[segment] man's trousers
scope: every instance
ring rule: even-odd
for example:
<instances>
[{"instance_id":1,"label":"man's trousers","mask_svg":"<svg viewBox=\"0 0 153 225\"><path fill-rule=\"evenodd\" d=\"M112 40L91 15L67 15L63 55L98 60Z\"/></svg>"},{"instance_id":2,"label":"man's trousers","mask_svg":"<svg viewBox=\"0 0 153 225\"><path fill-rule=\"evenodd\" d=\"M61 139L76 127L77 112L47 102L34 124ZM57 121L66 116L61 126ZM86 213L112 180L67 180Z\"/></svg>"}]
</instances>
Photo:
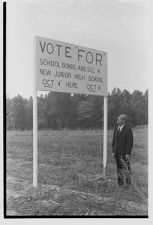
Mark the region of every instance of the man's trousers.
<instances>
[{"instance_id":1,"label":"man's trousers","mask_svg":"<svg viewBox=\"0 0 153 225\"><path fill-rule=\"evenodd\" d=\"M125 159L123 159L120 157L115 157L116 161L117 169L118 185L122 185L125 184L130 185L131 183L131 172L130 161Z\"/></svg>"}]
</instances>

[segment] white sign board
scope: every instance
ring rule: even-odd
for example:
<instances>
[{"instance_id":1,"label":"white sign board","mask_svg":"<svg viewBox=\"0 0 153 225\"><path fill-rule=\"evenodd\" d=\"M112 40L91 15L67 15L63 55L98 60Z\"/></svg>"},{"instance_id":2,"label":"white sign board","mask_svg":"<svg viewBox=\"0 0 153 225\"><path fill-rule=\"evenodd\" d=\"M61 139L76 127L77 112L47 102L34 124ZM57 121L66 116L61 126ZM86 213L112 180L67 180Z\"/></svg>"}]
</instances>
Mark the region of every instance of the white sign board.
<instances>
[{"instance_id":1,"label":"white sign board","mask_svg":"<svg viewBox=\"0 0 153 225\"><path fill-rule=\"evenodd\" d=\"M106 52L75 45L41 37L36 37L36 86L37 90L46 91L51 91L71 93L79 93L81 94L107 96L107 54Z\"/></svg>"}]
</instances>

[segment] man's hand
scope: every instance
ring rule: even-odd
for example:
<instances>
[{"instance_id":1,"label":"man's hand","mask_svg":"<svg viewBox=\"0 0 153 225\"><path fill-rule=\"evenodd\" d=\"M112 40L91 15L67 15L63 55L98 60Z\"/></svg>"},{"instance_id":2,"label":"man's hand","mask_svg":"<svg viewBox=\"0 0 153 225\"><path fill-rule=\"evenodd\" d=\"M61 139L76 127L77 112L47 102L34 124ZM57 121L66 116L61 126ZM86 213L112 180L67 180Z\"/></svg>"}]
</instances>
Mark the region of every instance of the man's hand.
<instances>
[{"instance_id":1,"label":"man's hand","mask_svg":"<svg viewBox=\"0 0 153 225\"><path fill-rule=\"evenodd\" d=\"M131 156L127 154L126 155L126 159L129 160L130 160Z\"/></svg>"},{"instance_id":2,"label":"man's hand","mask_svg":"<svg viewBox=\"0 0 153 225\"><path fill-rule=\"evenodd\" d=\"M112 153L112 157L115 158L115 153Z\"/></svg>"}]
</instances>

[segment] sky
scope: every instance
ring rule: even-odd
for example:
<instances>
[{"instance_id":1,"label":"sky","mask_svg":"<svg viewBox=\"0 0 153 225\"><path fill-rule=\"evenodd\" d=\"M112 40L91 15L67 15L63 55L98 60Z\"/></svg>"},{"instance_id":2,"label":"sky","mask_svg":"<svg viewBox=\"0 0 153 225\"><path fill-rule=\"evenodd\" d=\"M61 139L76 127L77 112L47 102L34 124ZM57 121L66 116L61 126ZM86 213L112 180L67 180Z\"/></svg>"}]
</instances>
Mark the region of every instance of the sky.
<instances>
[{"instance_id":1,"label":"sky","mask_svg":"<svg viewBox=\"0 0 153 225\"><path fill-rule=\"evenodd\" d=\"M34 54L34 36L40 36L48 38L104 51L108 52L108 91L111 92L114 87L120 88L122 90L126 89L131 92L135 90L139 90L143 92L148 88L147 59L148 59L146 21L147 14L145 1L141 0L36 0L30 0L18 1L12 0L7 2L7 78L7 96L12 97L19 94L26 98L28 98L33 95Z\"/></svg>"}]
</instances>

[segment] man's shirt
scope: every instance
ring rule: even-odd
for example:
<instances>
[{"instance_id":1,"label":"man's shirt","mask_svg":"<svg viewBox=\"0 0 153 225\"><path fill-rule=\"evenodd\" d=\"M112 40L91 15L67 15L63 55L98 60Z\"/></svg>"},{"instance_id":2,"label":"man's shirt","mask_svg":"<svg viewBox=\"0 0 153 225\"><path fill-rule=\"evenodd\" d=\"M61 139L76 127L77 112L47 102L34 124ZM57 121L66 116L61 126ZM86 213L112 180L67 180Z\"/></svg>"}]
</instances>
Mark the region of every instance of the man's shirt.
<instances>
[{"instance_id":1,"label":"man's shirt","mask_svg":"<svg viewBox=\"0 0 153 225\"><path fill-rule=\"evenodd\" d=\"M120 126L118 126L118 131L121 132L121 131L124 126L124 124Z\"/></svg>"}]
</instances>

